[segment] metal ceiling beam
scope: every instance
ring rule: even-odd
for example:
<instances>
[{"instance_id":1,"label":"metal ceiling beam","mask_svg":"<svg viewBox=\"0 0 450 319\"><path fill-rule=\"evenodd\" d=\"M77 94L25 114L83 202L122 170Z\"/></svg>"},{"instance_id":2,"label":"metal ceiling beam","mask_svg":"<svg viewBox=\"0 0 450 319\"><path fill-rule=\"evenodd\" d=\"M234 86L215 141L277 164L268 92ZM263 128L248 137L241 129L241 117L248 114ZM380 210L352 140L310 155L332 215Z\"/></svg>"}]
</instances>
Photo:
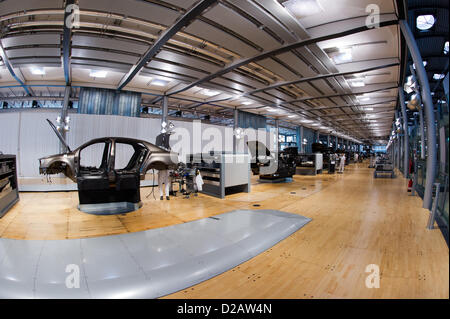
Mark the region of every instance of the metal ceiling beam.
<instances>
[{"instance_id":1,"label":"metal ceiling beam","mask_svg":"<svg viewBox=\"0 0 450 319\"><path fill-rule=\"evenodd\" d=\"M194 19L198 16L206 9L217 2L219 0L203 0L199 2L192 8L183 15L181 17L175 24L165 30L157 40L153 44L140 60L130 70L122 79L118 87L119 90L123 89L139 72L159 51L175 34L190 23Z\"/></svg>"},{"instance_id":2,"label":"metal ceiling beam","mask_svg":"<svg viewBox=\"0 0 450 319\"><path fill-rule=\"evenodd\" d=\"M63 46L63 65L65 81L68 87L71 83L71 48L72 28L67 25L67 21L69 17L73 14L72 11L74 11L73 6L76 0L66 0L66 5L64 15L63 39L62 48Z\"/></svg>"},{"instance_id":3,"label":"metal ceiling beam","mask_svg":"<svg viewBox=\"0 0 450 319\"><path fill-rule=\"evenodd\" d=\"M324 110L337 109L344 108L363 107L367 107L389 103L396 102L396 99L392 99L388 100L382 101L376 103L364 104L345 105L341 105L331 106L319 107L313 109L315 110Z\"/></svg>"},{"instance_id":4,"label":"metal ceiling beam","mask_svg":"<svg viewBox=\"0 0 450 319\"><path fill-rule=\"evenodd\" d=\"M338 38L370 30L367 25L365 25L344 31L324 36L306 39L295 42L285 45L273 50L266 51L249 58L241 59L231 64L220 70L194 82L181 89L167 92L167 95L177 94L208 81L223 75L235 69L253 62L255 62L296 49L320 42ZM398 20L390 20L392 21L381 22L380 27L392 26L398 24Z\"/></svg>"},{"instance_id":5,"label":"metal ceiling beam","mask_svg":"<svg viewBox=\"0 0 450 319\"><path fill-rule=\"evenodd\" d=\"M393 63L369 68L363 69L344 72L332 73L310 77L302 78L297 80L291 81L287 81L278 83L251 91L245 93L244 96L268 90L275 89L280 87L287 86L300 83L312 81L333 77L344 76L362 73L373 71L377 70L391 67L400 65L398 63Z\"/></svg>"},{"instance_id":6,"label":"metal ceiling beam","mask_svg":"<svg viewBox=\"0 0 450 319\"><path fill-rule=\"evenodd\" d=\"M25 91L27 95L32 95L32 93L29 88L25 85L25 81L23 77L20 73L16 73L13 68L12 64L11 64L7 55L2 45L1 40L0 42L0 55L4 64L8 70L10 74L20 85Z\"/></svg>"},{"instance_id":7,"label":"metal ceiling beam","mask_svg":"<svg viewBox=\"0 0 450 319\"><path fill-rule=\"evenodd\" d=\"M281 102L280 105L289 104L293 103L306 101L320 99L328 98L345 96L358 95L377 92L382 91L393 89L399 87L397 86L389 86L391 87L382 88L374 90L365 91L348 93L341 94L323 95L324 96L309 97L301 98L293 100ZM314 110L313 108L310 110Z\"/></svg>"}]
</instances>

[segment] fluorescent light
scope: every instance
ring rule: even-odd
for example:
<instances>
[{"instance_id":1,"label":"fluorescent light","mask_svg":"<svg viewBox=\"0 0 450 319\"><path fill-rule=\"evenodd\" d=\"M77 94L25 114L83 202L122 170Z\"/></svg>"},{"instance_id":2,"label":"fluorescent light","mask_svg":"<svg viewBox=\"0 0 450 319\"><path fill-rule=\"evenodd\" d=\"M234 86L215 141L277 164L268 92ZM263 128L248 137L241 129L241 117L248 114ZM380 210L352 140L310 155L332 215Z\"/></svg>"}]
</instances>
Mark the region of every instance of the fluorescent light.
<instances>
[{"instance_id":1,"label":"fluorescent light","mask_svg":"<svg viewBox=\"0 0 450 319\"><path fill-rule=\"evenodd\" d=\"M169 82L161 79L155 79L153 80L152 80L150 84L156 86L166 86L168 83Z\"/></svg>"},{"instance_id":2,"label":"fluorescent light","mask_svg":"<svg viewBox=\"0 0 450 319\"><path fill-rule=\"evenodd\" d=\"M276 112L277 110L272 108L268 108L268 111L271 112Z\"/></svg>"},{"instance_id":3,"label":"fluorescent light","mask_svg":"<svg viewBox=\"0 0 450 319\"><path fill-rule=\"evenodd\" d=\"M90 73L90 77L99 78L105 78L108 72L107 71L97 70L91 70Z\"/></svg>"},{"instance_id":4,"label":"fluorescent light","mask_svg":"<svg viewBox=\"0 0 450 319\"><path fill-rule=\"evenodd\" d=\"M249 101L245 101L241 103L244 105L250 105L254 103L250 101Z\"/></svg>"},{"instance_id":5,"label":"fluorescent light","mask_svg":"<svg viewBox=\"0 0 450 319\"><path fill-rule=\"evenodd\" d=\"M373 111L373 108L365 108L366 111Z\"/></svg>"},{"instance_id":6,"label":"fluorescent light","mask_svg":"<svg viewBox=\"0 0 450 319\"><path fill-rule=\"evenodd\" d=\"M330 53L331 58L334 60L335 64L347 63L352 61L352 48L338 48L340 49L336 52L334 52Z\"/></svg>"},{"instance_id":7,"label":"fluorescent light","mask_svg":"<svg viewBox=\"0 0 450 319\"><path fill-rule=\"evenodd\" d=\"M291 0L284 2L282 5L297 18L299 19L308 16L314 15L319 13L323 11L323 9L320 5L317 0Z\"/></svg>"},{"instance_id":8,"label":"fluorescent light","mask_svg":"<svg viewBox=\"0 0 450 319\"><path fill-rule=\"evenodd\" d=\"M206 89L205 88L202 92L203 95L212 96L218 95L220 92L212 90Z\"/></svg>"},{"instance_id":9,"label":"fluorescent light","mask_svg":"<svg viewBox=\"0 0 450 319\"><path fill-rule=\"evenodd\" d=\"M352 81L351 84L352 87L363 87L365 86L365 82L363 81Z\"/></svg>"},{"instance_id":10,"label":"fluorescent light","mask_svg":"<svg viewBox=\"0 0 450 319\"><path fill-rule=\"evenodd\" d=\"M359 101L369 101L370 99L370 97L358 97Z\"/></svg>"},{"instance_id":11,"label":"fluorescent light","mask_svg":"<svg viewBox=\"0 0 450 319\"><path fill-rule=\"evenodd\" d=\"M297 116L298 115L290 115L287 117L292 118L293 118Z\"/></svg>"},{"instance_id":12,"label":"fluorescent light","mask_svg":"<svg viewBox=\"0 0 450 319\"><path fill-rule=\"evenodd\" d=\"M46 73L44 69L44 68L33 67L32 69L31 67L31 70L32 74L37 75L45 75Z\"/></svg>"},{"instance_id":13,"label":"fluorescent light","mask_svg":"<svg viewBox=\"0 0 450 319\"><path fill-rule=\"evenodd\" d=\"M444 78L446 76L443 74L439 74L435 73L433 76L433 79L436 80L440 80Z\"/></svg>"}]
</instances>

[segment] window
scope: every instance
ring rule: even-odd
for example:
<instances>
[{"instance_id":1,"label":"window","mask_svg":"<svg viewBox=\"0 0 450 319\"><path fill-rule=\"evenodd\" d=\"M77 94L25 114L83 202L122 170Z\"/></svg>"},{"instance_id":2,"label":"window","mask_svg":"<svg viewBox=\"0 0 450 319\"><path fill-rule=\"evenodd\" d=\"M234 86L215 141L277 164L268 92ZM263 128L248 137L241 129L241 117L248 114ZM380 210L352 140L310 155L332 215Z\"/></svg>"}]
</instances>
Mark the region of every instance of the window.
<instances>
[{"instance_id":1,"label":"window","mask_svg":"<svg viewBox=\"0 0 450 319\"><path fill-rule=\"evenodd\" d=\"M123 143L116 143L115 146L115 164L114 168L117 169L121 170L122 169L126 169L135 152L135 151L132 145Z\"/></svg>"},{"instance_id":2,"label":"window","mask_svg":"<svg viewBox=\"0 0 450 319\"><path fill-rule=\"evenodd\" d=\"M80 151L80 165L81 169L85 169L89 170L96 169L101 169L99 168L106 169L107 167L107 163L109 156L109 147L110 143L100 142L101 143L96 143L88 145Z\"/></svg>"}]
</instances>

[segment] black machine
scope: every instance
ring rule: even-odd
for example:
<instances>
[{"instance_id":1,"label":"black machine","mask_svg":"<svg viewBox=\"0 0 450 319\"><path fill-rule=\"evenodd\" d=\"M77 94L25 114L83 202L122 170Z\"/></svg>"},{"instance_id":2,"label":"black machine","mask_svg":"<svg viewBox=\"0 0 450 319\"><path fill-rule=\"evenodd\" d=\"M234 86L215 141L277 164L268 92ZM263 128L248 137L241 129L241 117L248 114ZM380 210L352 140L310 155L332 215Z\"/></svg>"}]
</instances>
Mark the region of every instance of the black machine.
<instances>
[{"instance_id":1,"label":"black machine","mask_svg":"<svg viewBox=\"0 0 450 319\"><path fill-rule=\"evenodd\" d=\"M290 178L296 173L296 156L291 148L287 151L279 152L276 160L273 155L262 142L256 141L248 141L247 145L250 151L252 157L251 164L251 168L254 175L260 175L260 180L276 180Z\"/></svg>"},{"instance_id":2,"label":"black machine","mask_svg":"<svg viewBox=\"0 0 450 319\"><path fill-rule=\"evenodd\" d=\"M13 205L19 201L18 185L17 181L16 162L16 155L4 155L0 153L0 218L7 213L7 212Z\"/></svg>"}]
</instances>

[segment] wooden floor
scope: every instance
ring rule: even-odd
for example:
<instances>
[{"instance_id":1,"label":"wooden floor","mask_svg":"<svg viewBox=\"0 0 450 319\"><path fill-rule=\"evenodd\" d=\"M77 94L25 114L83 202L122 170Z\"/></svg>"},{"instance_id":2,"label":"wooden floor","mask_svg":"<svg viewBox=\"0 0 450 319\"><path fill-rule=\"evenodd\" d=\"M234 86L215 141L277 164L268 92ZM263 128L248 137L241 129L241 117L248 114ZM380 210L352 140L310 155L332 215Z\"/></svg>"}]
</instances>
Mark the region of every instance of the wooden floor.
<instances>
[{"instance_id":1,"label":"wooden floor","mask_svg":"<svg viewBox=\"0 0 450 319\"><path fill-rule=\"evenodd\" d=\"M118 216L93 216L79 212L76 208L78 200L76 192L58 193L21 193L21 200L11 211L0 220L0 237L20 239L58 239L90 237L138 231L175 224L206 217L241 208L264 209L275 209L302 215L314 219L300 230L265 252L233 269L200 284L166 297L174 298L449 298L449 261L448 248L439 230L426 230L428 212L421 208L421 198L409 196L406 190L406 180L400 176L395 179L374 179L366 163L347 166L344 175L295 176L293 183L275 184L259 184L254 179L250 195L242 193L229 196L224 200L202 195L190 199L174 198L169 201L154 200L152 196L145 198L152 188L142 188L144 206L140 211ZM380 269L380 288L366 288L365 283L368 274L365 270L368 264L377 264ZM258 208L252 206L259 203Z\"/></svg>"}]
</instances>

